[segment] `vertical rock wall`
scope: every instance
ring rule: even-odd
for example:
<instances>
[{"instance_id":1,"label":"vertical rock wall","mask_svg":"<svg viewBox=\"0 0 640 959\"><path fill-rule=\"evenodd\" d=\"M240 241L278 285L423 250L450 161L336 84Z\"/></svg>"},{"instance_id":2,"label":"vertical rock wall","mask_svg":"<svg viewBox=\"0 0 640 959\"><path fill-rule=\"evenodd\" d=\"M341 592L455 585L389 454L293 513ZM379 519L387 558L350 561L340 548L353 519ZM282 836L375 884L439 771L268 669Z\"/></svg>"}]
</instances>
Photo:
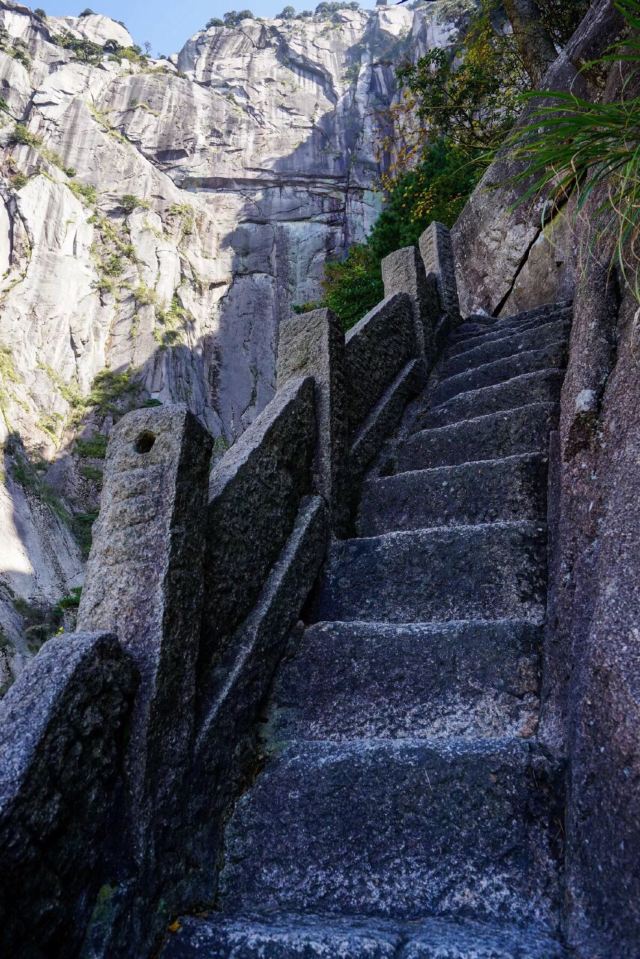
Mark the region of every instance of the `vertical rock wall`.
<instances>
[{"instance_id":1,"label":"vertical rock wall","mask_svg":"<svg viewBox=\"0 0 640 959\"><path fill-rule=\"evenodd\" d=\"M365 236L380 209L379 176L386 160L377 150L395 94L395 67L401 59L455 40L476 0L438 0L413 10L398 6L292 20L245 20L233 28L213 27L197 34L169 61L139 57L125 28L103 16L40 19L24 6L0 1L0 440L4 445L4 480L0 494L0 685L9 679L8 665L26 625L34 621L33 647L46 631L38 603L53 603L82 579L82 557L68 528L85 544L98 506L103 449L114 420L125 410L148 403L184 401L224 447L240 434L274 394L278 322L296 304L317 298L324 261Z\"/></svg>"}]
</instances>

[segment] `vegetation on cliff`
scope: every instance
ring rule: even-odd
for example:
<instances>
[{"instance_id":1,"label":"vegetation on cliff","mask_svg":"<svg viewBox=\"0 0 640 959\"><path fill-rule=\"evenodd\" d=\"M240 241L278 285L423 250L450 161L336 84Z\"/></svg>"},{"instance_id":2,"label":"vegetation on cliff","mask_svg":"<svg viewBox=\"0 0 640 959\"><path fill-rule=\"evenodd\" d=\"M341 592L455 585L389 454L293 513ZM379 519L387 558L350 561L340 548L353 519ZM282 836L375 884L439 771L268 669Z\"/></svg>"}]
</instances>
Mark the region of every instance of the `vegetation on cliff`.
<instances>
[{"instance_id":1,"label":"vegetation on cliff","mask_svg":"<svg viewBox=\"0 0 640 959\"><path fill-rule=\"evenodd\" d=\"M465 37L453 48L432 50L416 62L401 64L397 72L402 97L390 116L394 133L380 148L395 157L382 182L386 204L366 243L352 246L344 260L326 265L323 304L337 312L347 330L383 297L380 262L388 253L415 242L432 219L452 226L481 176L512 129L522 107L522 96L538 82L557 46L567 41L589 5L582 0L568 6L552 0L523 4L518 0L504 4L511 23L507 23L497 0L482 0L478 13L471 19ZM306 309L315 304L304 304L296 309Z\"/></svg>"},{"instance_id":2,"label":"vegetation on cliff","mask_svg":"<svg viewBox=\"0 0 640 959\"><path fill-rule=\"evenodd\" d=\"M570 194L577 197L576 208L579 213L591 196L597 195L599 201L595 212L598 238L608 236L615 247L616 258L623 274L640 300L638 272L640 229L640 96L638 92L638 68L640 64L640 0L618 0L617 6L628 25L628 36L605 56L586 65L591 71L608 68L614 63L619 64L619 97L610 102L585 100L571 92L544 93L545 101L535 103L528 121L512 139L516 154L525 164L518 179L523 185L523 200L542 193L555 206L564 202ZM539 98L540 91L529 96Z\"/></svg>"}]
</instances>

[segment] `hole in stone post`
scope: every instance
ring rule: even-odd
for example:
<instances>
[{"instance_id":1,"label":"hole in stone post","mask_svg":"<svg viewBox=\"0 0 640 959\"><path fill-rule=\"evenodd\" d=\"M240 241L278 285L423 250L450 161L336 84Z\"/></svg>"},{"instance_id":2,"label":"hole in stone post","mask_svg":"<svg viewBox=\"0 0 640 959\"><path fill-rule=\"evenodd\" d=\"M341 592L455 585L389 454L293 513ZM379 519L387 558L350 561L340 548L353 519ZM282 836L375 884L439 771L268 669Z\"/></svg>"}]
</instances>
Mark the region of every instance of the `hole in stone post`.
<instances>
[{"instance_id":1,"label":"hole in stone post","mask_svg":"<svg viewBox=\"0 0 640 959\"><path fill-rule=\"evenodd\" d=\"M156 438L154 434L148 431L143 431L137 438L135 442L135 451L140 454L148 453L152 448L155 442Z\"/></svg>"}]
</instances>

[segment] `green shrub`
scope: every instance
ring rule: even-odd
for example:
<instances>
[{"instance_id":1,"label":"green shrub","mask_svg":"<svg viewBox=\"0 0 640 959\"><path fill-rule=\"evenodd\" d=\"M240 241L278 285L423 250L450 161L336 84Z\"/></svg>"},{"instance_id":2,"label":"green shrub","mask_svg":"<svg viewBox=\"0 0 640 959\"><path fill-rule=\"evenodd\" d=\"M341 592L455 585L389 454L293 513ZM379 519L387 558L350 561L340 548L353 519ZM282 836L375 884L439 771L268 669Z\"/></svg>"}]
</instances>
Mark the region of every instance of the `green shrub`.
<instances>
[{"instance_id":1,"label":"green shrub","mask_svg":"<svg viewBox=\"0 0 640 959\"><path fill-rule=\"evenodd\" d=\"M74 515L72 519L72 528L74 535L84 557L88 557L91 548L92 540L92 527L98 515L97 511L88 513L79 513Z\"/></svg>"},{"instance_id":2,"label":"green shrub","mask_svg":"<svg viewBox=\"0 0 640 959\"><path fill-rule=\"evenodd\" d=\"M91 482L101 485L103 480L103 472L100 468L88 465L80 466L80 472L83 477Z\"/></svg>"},{"instance_id":3,"label":"green shrub","mask_svg":"<svg viewBox=\"0 0 640 959\"><path fill-rule=\"evenodd\" d=\"M89 184L85 184L79 181L73 180L67 184L67 185L72 192L86 205L90 207L95 207L98 197L97 190L95 186Z\"/></svg>"},{"instance_id":4,"label":"green shrub","mask_svg":"<svg viewBox=\"0 0 640 959\"><path fill-rule=\"evenodd\" d=\"M80 38L76 37L68 31L64 31L61 35L51 36L52 41L63 48L68 49L73 53L74 59L96 65L100 64L104 57L104 51L103 47L85 38Z\"/></svg>"},{"instance_id":5,"label":"green shrub","mask_svg":"<svg viewBox=\"0 0 640 959\"><path fill-rule=\"evenodd\" d=\"M496 29L494 19L497 8L495 0L483 0L479 12L473 19L466 34L454 49L435 48L416 62L403 65L398 71L398 78L404 89L404 107L418 122L418 136L423 139L426 133L432 139L442 138L468 153L491 153L501 146L521 109L521 93L531 87L531 79L528 75L512 34Z\"/></svg>"},{"instance_id":6,"label":"green shrub","mask_svg":"<svg viewBox=\"0 0 640 959\"><path fill-rule=\"evenodd\" d=\"M465 152L442 140L427 148L421 162L390 185L385 206L365 244L353 246L343 261L326 264L323 285L324 299L322 304L332 309L342 321L347 330L380 301L384 295L380 264L382 259L394 250L416 243L424 229L434 220L452 226L485 168L485 160L470 160Z\"/></svg>"},{"instance_id":7,"label":"green shrub","mask_svg":"<svg viewBox=\"0 0 640 959\"><path fill-rule=\"evenodd\" d=\"M120 204L125 213L129 214L138 208L143 209L149 209L149 202L132 194L126 194L120 199Z\"/></svg>"},{"instance_id":8,"label":"green shrub","mask_svg":"<svg viewBox=\"0 0 640 959\"><path fill-rule=\"evenodd\" d=\"M97 433L88 439L76 439L75 444L75 451L81 458L104 459L106 453L108 442L108 437L102 433Z\"/></svg>"},{"instance_id":9,"label":"green shrub","mask_svg":"<svg viewBox=\"0 0 640 959\"><path fill-rule=\"evenodd\" d=\"M42 145L42 141L40 137L31 131L22 123L17 123L15 126L11 136L11 142L14 144L27 145L36 148L40 147Z\"/></svg>"},{"instance_id":10,"label":"green shrub","mask_svg":"<svg viewBox=\"0 0 640 959\"><path fill-rule=\"evenodd\" d=\"M77 609L80 604L82 589L81 587L76 587L71 589L70 593L60 599L56 605L56 609L60 611L71 609Z\"/></svg>"}]
</instances>

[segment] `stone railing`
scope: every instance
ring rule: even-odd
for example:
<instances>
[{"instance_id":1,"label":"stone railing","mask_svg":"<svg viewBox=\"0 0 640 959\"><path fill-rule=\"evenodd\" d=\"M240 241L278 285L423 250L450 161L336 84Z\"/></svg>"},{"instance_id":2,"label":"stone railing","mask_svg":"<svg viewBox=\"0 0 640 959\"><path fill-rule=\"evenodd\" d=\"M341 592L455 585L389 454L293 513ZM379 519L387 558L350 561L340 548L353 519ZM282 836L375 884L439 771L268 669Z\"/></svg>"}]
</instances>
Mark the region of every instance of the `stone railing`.
<instances>
[{"instance_id":1,"label":"stone railing","mask_svg":"<svg viewBox=\"0 0 640 959\"><path fill-rule=\"evenodd\" d=\"M210 473L212 439L184 407L163 407L130 412L114 429L107 452L103 496L78 617L78 633L49 642L0 703L0 943L7 955L117 957L148 954L170 919L180 911L212 902L225 815L256 768L259 719L274 673L318 577L331 536L349 535L362 477L401 418L408 401L421 390L447 330L459 320L450 240L445 228L434 225L425 232L419 247L397 251L382 263L386 298L345 336L327 309L290 317L280 325L277 395Z\"/></svg>"}]
</instances>

